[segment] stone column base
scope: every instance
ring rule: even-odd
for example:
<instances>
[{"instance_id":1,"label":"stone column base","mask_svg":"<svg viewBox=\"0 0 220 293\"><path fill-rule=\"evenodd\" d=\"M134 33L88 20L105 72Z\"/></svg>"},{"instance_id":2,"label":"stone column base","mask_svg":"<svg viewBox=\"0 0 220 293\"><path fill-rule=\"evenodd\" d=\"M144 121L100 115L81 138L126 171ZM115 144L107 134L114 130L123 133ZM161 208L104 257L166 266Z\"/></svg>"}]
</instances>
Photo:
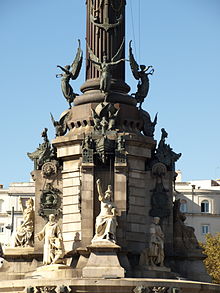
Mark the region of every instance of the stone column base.
<instances>
[{"instance_id":1,"label":"stone column base","mask_svg":"<svg viewBox=\"0 0 220 293\"><path fill-rule=\"evenodd\" d=\"M125 271L121 266L118 259L117 252L120 248L121 247L109 241L105 241L101 242L94 242L86 248L91 252L88 261L86 265L82 270L82 276L85 278L123 278L125 275Z\"/></svg>"}]
</instances>

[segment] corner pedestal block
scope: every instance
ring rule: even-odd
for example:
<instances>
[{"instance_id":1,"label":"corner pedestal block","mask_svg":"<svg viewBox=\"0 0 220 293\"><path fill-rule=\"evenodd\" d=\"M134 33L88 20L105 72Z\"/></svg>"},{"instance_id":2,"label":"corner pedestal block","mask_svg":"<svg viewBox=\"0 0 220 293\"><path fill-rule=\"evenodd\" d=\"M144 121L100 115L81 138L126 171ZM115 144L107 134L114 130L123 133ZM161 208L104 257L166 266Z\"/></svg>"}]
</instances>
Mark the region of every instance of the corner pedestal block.
<instances>
[{"instance_id":1,"label":"corner pedestal block","mask_svg":"<svg viewBox=\"0 0 220 293\"><path fill-rule=\"evenodd\" d=\"M107 242L95 242L86 248L91 251L88 261L86 265L83 269L82 272L82 276L85 278L123 278L125 275L125 271L121 266L118 259L117 252L120 248L121 247L113 243L109 242L105 241Z\"/></svg>"},{"instance_id":2,"label":"corner pedestal block","mask_svg":"<svg viewBox=\"0 0 220 293\"><path fill-rule=\"evenodd\" d=\"M42 253L39 253L35 251L34 247L7 247L9 248L4 249L4 259L2 267L0 269L0 280L12 280L23 279L28 272L32 272L36 270L41 264L42 266Z\"/></svg>"},{"instance_id":3,"label":"corner pedestal block","mask_svg":"<svg viewBox=\"0 0 220 293\"><path fill-rule=\"evenodd\" d=\"M200 250L196 251L197 250L191 251L189 250L187 254L187 255L182 254L182 255L175 256L169 263L169 264L173 271L177 272L181 277L191 280L195 281L208 282L212 282L211 278L208 274L205 267L203 262L205 257L201 252Z\"/></svg>"}]
</instances>

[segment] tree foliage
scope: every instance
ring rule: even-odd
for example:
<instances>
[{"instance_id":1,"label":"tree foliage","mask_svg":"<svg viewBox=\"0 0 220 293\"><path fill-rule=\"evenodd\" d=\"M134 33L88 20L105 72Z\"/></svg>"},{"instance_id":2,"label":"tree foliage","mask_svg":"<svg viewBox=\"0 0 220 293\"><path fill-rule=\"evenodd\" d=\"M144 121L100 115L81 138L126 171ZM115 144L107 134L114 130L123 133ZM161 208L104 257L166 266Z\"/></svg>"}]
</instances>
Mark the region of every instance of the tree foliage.
<instances>
[{"instance_id":1,"label":"tree foliage","mask_svg":"<svg viewBox=\"0 0 220 293\"><path fill-rule=\"evenodd\" d=\"M208 256L207 257L204 261L207 271L212 278L213 278L213 282L220 284L220 233L218 233L213 236L214 235L208 234L206 236L206 242L204 243L200 243L203 249L203 253Z\"/></svg>"}]
</instances>

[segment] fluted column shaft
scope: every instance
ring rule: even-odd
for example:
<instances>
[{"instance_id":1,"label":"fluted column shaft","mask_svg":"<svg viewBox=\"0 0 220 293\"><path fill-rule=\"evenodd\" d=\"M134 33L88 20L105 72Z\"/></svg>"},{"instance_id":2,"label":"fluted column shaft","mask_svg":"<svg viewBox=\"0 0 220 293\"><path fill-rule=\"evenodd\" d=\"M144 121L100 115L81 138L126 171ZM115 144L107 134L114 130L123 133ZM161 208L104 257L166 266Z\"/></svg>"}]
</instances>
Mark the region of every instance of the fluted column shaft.
<instances>
[{"instance_id":1,"label":"fluted column shaft","mask_svg":"<svg viewBox=\"0 0 220 293\"><path fill-rule=\"evenodd\" d=\"M107 61L110 62L121 46L125 36L125 0L87 0L87 28L86 37L87 43L93 52L100 62L103 62L103 56L107 56ZM100 78L100 72L96 68L94 64L89 60L88 47L87 50L86 79ZM112 78L115 79L124 80L125 76L125 65L122 61L116 68L117 70L112 70ZM123 51L120 58L124 58L125 55L123 46ZM114 27L107 29L108 24L110 25L108 26L115 25ZM102 26L103 24L105 28Z\"/></svg>"}]
</instances>

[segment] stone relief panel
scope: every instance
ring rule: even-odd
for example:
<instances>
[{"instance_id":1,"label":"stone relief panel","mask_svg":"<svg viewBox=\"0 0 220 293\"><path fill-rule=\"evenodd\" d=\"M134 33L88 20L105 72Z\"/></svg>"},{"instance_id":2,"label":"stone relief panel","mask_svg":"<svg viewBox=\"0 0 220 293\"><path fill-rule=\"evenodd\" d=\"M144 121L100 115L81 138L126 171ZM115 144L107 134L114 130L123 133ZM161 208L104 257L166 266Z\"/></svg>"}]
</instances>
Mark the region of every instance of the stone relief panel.
<instances>
[{"instance_id":1,"label":"stone relief panel","mask_svg":"<svg viewBox=\"0 0 220 293\"><path fill-rule=\"evenodd\" d=\"M47 182L45 189L43 189L40 198L40 209L38 210L38 214L45 219L48 220L50 214L53 214L57 217L55 218L59 218L62 216L61 199L61 191L57 188L53 187L53 184L49 182L48 184Z\"/></svg>"}]
</instances>

